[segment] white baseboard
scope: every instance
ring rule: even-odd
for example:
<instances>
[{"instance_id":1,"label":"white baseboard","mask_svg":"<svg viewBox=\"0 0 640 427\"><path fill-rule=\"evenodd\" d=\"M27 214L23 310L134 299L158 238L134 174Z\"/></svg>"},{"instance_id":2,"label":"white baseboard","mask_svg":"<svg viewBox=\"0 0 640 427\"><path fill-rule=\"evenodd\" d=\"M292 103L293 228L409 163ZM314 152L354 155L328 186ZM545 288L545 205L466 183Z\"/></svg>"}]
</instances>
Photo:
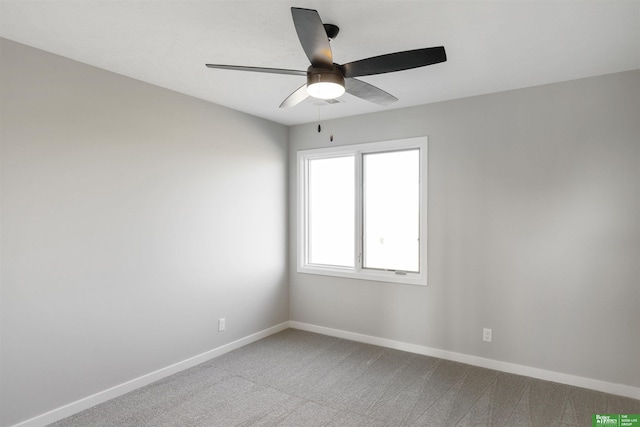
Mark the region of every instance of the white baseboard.
<instances>
[{"instance_id":1,"label":"white baseboard","mask_svg":"<svg viewBox=\"0 0 640 427\"><path fill-rule=\"evenodd\" d=\"M214 349L118 385L63 406L14 425L13 427L42 427L109 400L204 362L251 343L289 328L298 329L350 340L453 361L519 375L585 388L636 399L640 399L640 388L621 384L613 383L520 365L423 346L351 332L294 321L287 321Z\"/></svg>"},{"instance_id":2,"label":"white baseboard","mask_svg":"<svg viewBox=\"0 0 640 427\"><path fill-rule=\"evenodd\" d=\"M289 322L287 321L214 349L168 366L97 393L50 411L14 425L13 427L42 427L109 400L194 366L261 339L289 328Z\"/></svg>"},{"instance_id":3,"label":"white baseboard","mask_svg":"<svg viewBox=\"0 0 640 427\"><path fill-rule=\"evenodd\" d=\"M469 355L392 340L304 323L295 321L289 322L291 328L303 330L364 343L410 352L495 370L584 388L636 399L640 399L640 388L626 385L598 380L541 369Z\"/></svg>"}]
</instances>

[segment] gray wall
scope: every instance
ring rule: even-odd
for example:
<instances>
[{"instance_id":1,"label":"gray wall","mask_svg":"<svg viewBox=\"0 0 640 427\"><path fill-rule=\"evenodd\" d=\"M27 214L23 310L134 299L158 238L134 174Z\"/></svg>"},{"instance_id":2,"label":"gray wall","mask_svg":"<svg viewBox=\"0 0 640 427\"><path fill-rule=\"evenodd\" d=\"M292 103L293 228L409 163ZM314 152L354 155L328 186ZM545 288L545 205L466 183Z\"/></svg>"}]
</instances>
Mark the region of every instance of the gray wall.
<instances>
[{"instance_id":1,"label":"gray wall","mask_svg":"<svg viewBox=\"0 0 640 427\"><path fill-rule=\"evenodd\" d=\"M287 255L287 128L5 40L1 41L2 215L1 331L2 343L2 425L6 426L40 414L288 320ZM228 330L217 333L217 318L225 316Z\"/></svg>"},{"instance_id":2,"label":"gray wall","mask_svg":"<svg viewBox=\"0 0 640 427\"><path fill-rule=\"evenodd\" d=\"M295 150L329 145L328 133L317 134L315 123L287 128L4 40L1 43L1 307L1 426L12 424L286 321L292 320L613 382L640 387L640 310L640 71L630 72L345 119L324 125L336 135L334 145L429 135L429 287L420 287L296 274L295 270L296 220L290 221L290 293L287 288L287 137L289 141L289 212L295 220ZM494 343L481 342L481 327L493 327ZM216 320L225 316L228 331L218 334Z\"/></svg>"},{"instance_id":3,"label":"gray wall","mask_svg":"<svg viewBox=\"0 0 640 427\"><path fill-rule=\"evenodd\" d=\"M303 148L329 146L329 131L333 132L336 145L429 135L428 208L428 287L422 287L296 274L296 221L290 222L290 320L636 387L640 386L640 89L640 71L635 71L337 120L324 125L325 132L318 134L315 123L290 128L290 218L296 218L295 152ZM493 343L482 343L482 327L493 328Z\"/></svg>"}]
</instances>

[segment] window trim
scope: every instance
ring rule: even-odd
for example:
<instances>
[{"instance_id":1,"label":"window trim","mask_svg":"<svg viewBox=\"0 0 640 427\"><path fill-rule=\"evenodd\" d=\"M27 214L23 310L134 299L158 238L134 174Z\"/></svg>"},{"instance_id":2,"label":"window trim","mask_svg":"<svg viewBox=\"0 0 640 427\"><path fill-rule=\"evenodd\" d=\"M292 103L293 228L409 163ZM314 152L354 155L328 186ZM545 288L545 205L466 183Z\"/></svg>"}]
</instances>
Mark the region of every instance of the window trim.
<instances>
[{"instance_id":1,"label":"window trim","mask_svg":"<svg viewBox=\"0 0 640 427\"><path fill-rule=\"evenodd\" d=\"M427 286L427 196L428 143L427 136L421 137L311 149L299 150L297 154L297 258L297 273L312 274L366 280ZM420 268L419 273L390 271L362 268L362 261L359 256L363 249L362 180L362 155L368 153L400 151L419 148L420 152L420 244L419 248ZM357 159L355 167L355 207L354 268L316 265L307 263L308 252L307 207L307 164L309 160L336 157L354 155Z\"/></svg>"}]
</instances>

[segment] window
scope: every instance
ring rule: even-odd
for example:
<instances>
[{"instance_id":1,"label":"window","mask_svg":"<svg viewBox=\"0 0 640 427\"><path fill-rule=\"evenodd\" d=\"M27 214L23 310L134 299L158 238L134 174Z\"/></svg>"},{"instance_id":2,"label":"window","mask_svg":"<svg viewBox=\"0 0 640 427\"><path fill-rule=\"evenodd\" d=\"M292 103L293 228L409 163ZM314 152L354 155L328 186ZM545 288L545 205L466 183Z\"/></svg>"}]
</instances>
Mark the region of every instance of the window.
<instances>
[{"instance_id":1,"label":"window","mask_svg":"<svg viewBox=\"0 0 640 427\"><path fill-rule=\"evenodd\" d=\"M426 137L298 151L298 272L402 283L426 285L426 181L427 147Z\"/></svg>"}]
</instances>

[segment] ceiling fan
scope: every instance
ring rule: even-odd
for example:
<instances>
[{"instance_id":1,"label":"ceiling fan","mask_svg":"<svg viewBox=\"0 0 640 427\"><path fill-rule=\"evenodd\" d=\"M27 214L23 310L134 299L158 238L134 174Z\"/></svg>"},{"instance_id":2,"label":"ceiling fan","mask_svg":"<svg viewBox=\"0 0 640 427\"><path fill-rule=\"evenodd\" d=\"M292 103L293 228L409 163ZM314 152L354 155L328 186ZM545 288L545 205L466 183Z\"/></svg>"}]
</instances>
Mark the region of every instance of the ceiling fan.
<instances>
[{"instance_id":1,"label":"ceiling fan","mask_svg":"<svg viewBox=\"0 0 640 427\"><path fill-rule=\"evenodd\" d=\"M311 63L306 71L285 69L213 64L205 64L210 68L303 76L307 76L307 82L286 98L279 108L294 106L310 96L326 100L330 100L340 97L344 92L383 106L393 103L397 98L381 89L355 77L387 73L421 67L446 61L446 54L443 46L397 52L368 58L340 65L333 62L330 41L337 36L340 28L331 24L323 24L316 10L291 7L291 11L295 28L302 47Z\"/></svg>"}]
</instances>

